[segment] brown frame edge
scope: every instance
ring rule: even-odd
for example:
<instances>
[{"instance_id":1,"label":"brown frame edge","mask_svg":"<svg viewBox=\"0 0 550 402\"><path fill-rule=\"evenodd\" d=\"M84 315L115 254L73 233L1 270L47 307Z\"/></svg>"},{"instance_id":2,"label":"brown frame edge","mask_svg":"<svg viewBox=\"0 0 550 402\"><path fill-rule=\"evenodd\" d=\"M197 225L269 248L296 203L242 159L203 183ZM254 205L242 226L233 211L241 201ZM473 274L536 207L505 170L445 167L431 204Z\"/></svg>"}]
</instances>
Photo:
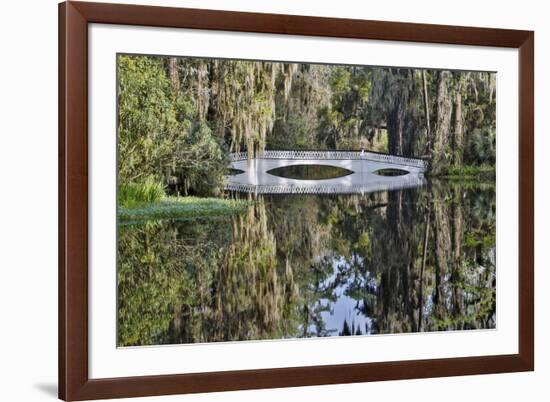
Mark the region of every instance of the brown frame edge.
<instances>
[{"instance_id":1,"label":"brown frame edge","mask_svg":"<svg viewBox=\"0 0 550 402\"><path fill-rule=\"evenodd\" d=\"M74 400L161 395L376 381L527 371L534 371L534 32L527 31L326 18L132 5L72 2L59 3L59 309L59 399ZM88 376L88 89L88 23L101 23L302 35L504 47L519 49L519 345L519 354L506 355L423 360L252 370L206 373L98 379L90 380Z\"/></svg>"}]
</instances>

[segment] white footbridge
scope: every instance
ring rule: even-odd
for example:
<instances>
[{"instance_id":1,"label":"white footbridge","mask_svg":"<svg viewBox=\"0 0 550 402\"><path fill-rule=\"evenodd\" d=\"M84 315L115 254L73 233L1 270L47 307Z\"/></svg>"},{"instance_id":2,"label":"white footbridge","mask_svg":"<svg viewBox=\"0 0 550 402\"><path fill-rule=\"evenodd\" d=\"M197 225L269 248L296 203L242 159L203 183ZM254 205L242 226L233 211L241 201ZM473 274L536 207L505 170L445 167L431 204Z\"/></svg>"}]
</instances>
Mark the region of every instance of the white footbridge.
<instances>
[{"instance_id":1,"label":"white footbridge","mask_svg":"<svg viewBox=\"0 0 550 402\"><path fill-rule=\"evenodd\" d=\"M361 194L380 191L394 190L420 186L425 184L424 173L427 167L426 161L420 159L362 151L343 151L321 150L310 151L292 150L266 150L261 154L249 160L247 152L230 153L230 167L243 173L225 176L225 190L262 194ZM332 166L347 169L353 173L342 177L318 180L303 180L280 177L269 173L272 169L297 165L319 165ZM385 176L376 173L386 169L397 169L408 173L398 176Z\"/></svg>"}]
</instances>

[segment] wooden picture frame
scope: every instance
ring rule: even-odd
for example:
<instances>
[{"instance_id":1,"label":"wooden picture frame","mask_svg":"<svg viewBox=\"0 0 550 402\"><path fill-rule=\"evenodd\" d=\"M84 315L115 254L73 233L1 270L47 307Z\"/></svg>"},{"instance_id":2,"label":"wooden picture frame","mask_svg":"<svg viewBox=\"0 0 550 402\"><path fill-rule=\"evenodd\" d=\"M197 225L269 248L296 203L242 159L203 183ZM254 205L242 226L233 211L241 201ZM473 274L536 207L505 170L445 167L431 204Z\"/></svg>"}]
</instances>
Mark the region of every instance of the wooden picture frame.
<instances>
[{"instance_id":1,"label":"wooden picture frame","mask_svg":"<svg viewBox=\"0 0 550 402\"><path fill-rule=\"evenodd\" d=\"M528 31L372 21L160 7L94 3L66 2L59 5L59 398L66 400L78 400L285 387L450 376L527 371L534 370L534 76L534 32ZM519 354L506 355L301 367L101 379L90 379L88 373L88 107L88 27L91 23L201 29L364 39L519 48L519 262Z\"/></svg>"}]
</instances>

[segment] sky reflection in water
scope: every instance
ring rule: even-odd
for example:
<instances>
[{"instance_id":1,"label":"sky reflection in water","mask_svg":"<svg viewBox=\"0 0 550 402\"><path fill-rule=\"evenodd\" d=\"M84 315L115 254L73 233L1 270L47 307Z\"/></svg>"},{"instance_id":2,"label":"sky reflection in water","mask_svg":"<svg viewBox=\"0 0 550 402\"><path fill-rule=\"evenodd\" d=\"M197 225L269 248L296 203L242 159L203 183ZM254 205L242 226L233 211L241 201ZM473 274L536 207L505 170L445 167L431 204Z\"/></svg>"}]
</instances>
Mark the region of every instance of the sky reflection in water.
<instances>
[{"instance_id":1,"label":"sky reflection in water","mask_svg":"<svg viewBox=\"0 0 550 402\"><path fill-rule=\"evenodd\" d=\"M159 221L136 225L121 226L119 232L119 311L118 342L120 346L350 335L495 328L495 188L492 184L434 182L422 187L358 195L324 195L261 196L241 215L217 219L200 219L182 222Z\"/></svg>"}]
</instances>

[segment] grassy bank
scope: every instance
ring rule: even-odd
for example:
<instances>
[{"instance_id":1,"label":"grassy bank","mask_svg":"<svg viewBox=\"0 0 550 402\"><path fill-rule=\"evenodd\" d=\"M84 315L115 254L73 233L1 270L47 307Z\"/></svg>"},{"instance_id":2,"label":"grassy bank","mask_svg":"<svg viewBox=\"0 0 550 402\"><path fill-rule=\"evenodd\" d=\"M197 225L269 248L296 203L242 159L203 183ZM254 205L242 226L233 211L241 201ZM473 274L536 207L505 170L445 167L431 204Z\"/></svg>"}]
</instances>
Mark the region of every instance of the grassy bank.
<instances>
[{"instance_id":1,"label":"grassy bank","mask_svg":"<svg viewBox=\"0 0 550 402\"><path fill-rule=\"evenodd\" d=\"M142 203L129 208L123 206L119 206L118 213L119 222L127 222L162 219L185 219L207 217L227 215L243 211L249 203L244 200L230 200L214 198L184 197L165 197L157 201L150 203Z\"/></svg>"},{"instance_id":2,"label":"grassy bank","mask_svg":"<svg viewBox=\"0 0 550 402\"><path fill-rule=\"evenodd\" d=\"M249 203L243 200L230 200L218 198L194 197L174 197L166 196L163 185L150 179L139 183L124 183L119 186L118 197L118 218L120 222L130 222L165 219L186 219L221 216L237 213L243 211Z\"/></svg>"},{"instance_id":3,"label":"grassy bank","mask_svg":"<svg viewBox=\"0 0 550 402\"><path fill-rule=\"evenodd\" d=\"M462 180L470 180L474 179L485 180L495 180L496 170L494 165L480 165L478 166L469 166L449 167L447 171L441 175L438 175L439 178Z\"/></svg>"}]
</instances>

